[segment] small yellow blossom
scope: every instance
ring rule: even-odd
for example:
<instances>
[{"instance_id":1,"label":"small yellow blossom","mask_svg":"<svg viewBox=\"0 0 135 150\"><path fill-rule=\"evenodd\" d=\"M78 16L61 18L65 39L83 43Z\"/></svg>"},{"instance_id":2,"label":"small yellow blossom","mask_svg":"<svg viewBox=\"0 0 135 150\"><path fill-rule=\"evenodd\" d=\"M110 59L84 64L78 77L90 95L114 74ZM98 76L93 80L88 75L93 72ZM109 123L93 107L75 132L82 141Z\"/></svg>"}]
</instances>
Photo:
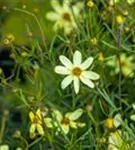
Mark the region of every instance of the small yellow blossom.
<instances>
[{"instance_id":1,"label":"small yellow blossom","mask_svg":"<svg viewBox=\"0 0 135 150\"><path fill-rule=\"evenodd\" d=\"M66 134L68 134L70 127L76 129L79 127L84 127L85 125L85 123L77 122L74 121L76 120L82 115L83 111L82 109L77 109L76 111L67 113L63 116L58 110L53 110L53 113L54 119L57 121L53 124L57 127L58 131L62 131Z\"/></svg>"},{"instance_id":2,"label":"small yellow blossom","mask_svg":"<svg viewBox=\"0 0 135 150\"><path fill-rule=\"evenodd\" d=\"M40 109L37 109L36 113L35 114L32 112L29 113L30 121L31 119L30 133L30 137L31 139L35 138L36 134L35 133L36 129L39 135L44 135L44 130L42 124L42 122L43 118L42 120Z\"/></svg>"},{"instance_id":3,"label":"small yellow blossom","mask_svg":"<svg viewBox=\"0 0 135 150\"><path fill-rule=\"evenodd\" d=\"M114 6L117 2L118 4L120 0L109 0L109 5L112 6Z\"/></svg>"},{"instance_id":4,"label":"small yellow blossom","mask_svg":"<svg viewBox=\"0 0 135 150\"><path fill-rule=\"evenodd\" d=\"M122 118L121 120L121 116L122 115L118 114L113 118L112 117L108 118L105 122L105 126L111 131L114 131L120 126L121 122Z\"/></svg>"},{"instance_id":5,"label":"small yellow blossom","mask_svg":"<svg viewBox=\"0 0 135 150\"><path fill-rule=\"evenodd\" d=\"M116 16L116 21L119 25L120 24L123 22L123 17L121 15L117 15L119 16Z\"/></svg>"},{"instance_id":6,"label":"small yellow blossom","mask_svg":"<svg viewBox=\"0 0 135 150\"><path fill-rule=\"evenodd\" d=\"M90 0L87 2L87 6L91 8L94 7L94 2L91 0Z\"/></svg>"},{"instance_id":7,"label":"small yellow blossom","mask_svg":"<svg viewBox=\"0 0 135 150\"><path fill-rule=\"evenodd\" d=\"M124 76L127 77L131 78L134 77L135 63L133 61L135 58L132 54L132 56L127 56L125 55L127 54L124 53L120 54L120 65L119 67L119 62L116 56L113 57L107 61L107 65L114 68L114 71L111 72L112 75L117 74L120 72L120 68L121 66L121 71Z\"/></svg>"},{"instance_id":8,"label":"small yellow blossom","mask_svg":"<svg viewBox=\"0 0 135 150\"><path fill-rule=\"evenodd\" d=\"M98 59L101 63L102 62L104 61L104 57L102 52L100 52L99 55Z\"/></svg>"},{"instance_id":9,"label":"small yellow blossom","mask_svg":"<svg viewBox=\"0 0 135 150\"><path fill-rule=\"evenodd\" d=\"M45 127L52 128L51 118L49 118L42 116L41 110L39 109L38 108L35 114L32 112L29 113L30 121L31 119L30 134L30 138L32 139L36 137L36 131L37 129L37 133L42 136L45 134L44 130L43 125L45 125Z\"/></svg>"},{"instance_id":10,"label":"small yellow blossom","mask_svg":"<svg viewBox=\"0 0 135 150\"><path fill-rule=\"evenodd\" d=\"M90 41L92 45L97 45L98 41L96 37L92 38L91 37Z\"/></svg>"},{"instance_id":11,"label":"small yellow blossom","mask_svg":"<svg viewBox=\"0 0 135 150\"><path fill-rule=\"evenodd\" d=\"M11 42L13 42L15 38L13 34L9 34L5 37Z\"/></svg>"},{"instance_id":12,"label":"small yellow blossom","mask_svg":"<svg viewBox=\"0 0 135 150\"><path fill-rule=\"evenodd\" d=\"M26 52L22 52L21 55L23 57L28 57L30 55Z\"/></svg>"}]
</instances>

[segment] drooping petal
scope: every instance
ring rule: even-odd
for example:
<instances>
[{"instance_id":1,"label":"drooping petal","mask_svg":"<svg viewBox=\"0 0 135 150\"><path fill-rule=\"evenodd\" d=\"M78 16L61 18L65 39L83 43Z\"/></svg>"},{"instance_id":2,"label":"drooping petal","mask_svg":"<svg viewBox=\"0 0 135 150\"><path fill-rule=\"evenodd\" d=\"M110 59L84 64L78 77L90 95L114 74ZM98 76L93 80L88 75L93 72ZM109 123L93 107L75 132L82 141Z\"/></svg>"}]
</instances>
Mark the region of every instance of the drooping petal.
<instances>
[{"instance_id":1,"label":"drooping petal","mask_svg":"<svg viewBox=\"0 0 135 150\"><path fill-rule=\"evenodd\" d=\"M61 84L61 88L64 89L72 82L73 78L73 77L69 75L70 76L65 77L62 82Z\"/></svg>"},{"instance_id":2,"label":"drooping petal","mask_svg":"<svg viewBox=\"0 0 135 150\"><path fill-rule=\"evenodd\" d=\"M37 124L37 130L39 134L40 135L44 135L44 131L42 126L39 124Z\"/></svg>"},{"instance_id":3,"label":"drooping petal","mask_svg":"<svg viewBox=\"0 0 135 150\"><path fill-rule=\"evenodd\" d=\"M63 117L61 113L57 110L53 110L52 114L57 121L60 122L61 121Z\"/></svg>"},{"instance_id":4,"label":"drooping petal","mask_svg":"<svg viewBox=\"0 0 135 150\"><path fill-rule=\"evenodd\" d=\"M61 127L63 132L66 134L69 132L69 125L62 124Z\"/></svg>"},{"instance_id":5,"label":"drooping petal","mask_svg":"<svg viewBox=\"0 0 135 150\"><path fill-rule=\"evenodd\" d=\"M94 84L90 79L86 78L85 78L82 76L80 76L80 80L86 85L91 88L94 88Z\"/></svg>"},{"instance_id":6,"label":"drooping petal","mask_svg":"<svg viewBox=\"0 0 135 150\"><path fill-rule=\"evenodd\" d=\"M86 123L77 122L77 126L79 127L83 127L86 126Z\"/></svg>"},{"instance_id":7,"label":"drooping petal","mask_svg":"<svg viewBox=\"0 0 135 150\"><path fill-rule=\"evenodd\" d=\"M30 133L35 133L36 128L36 124L31 124L30 129Z\"/></svg>"},{"instance_id":8,"label":"drooping petal","mask_svg":"<svg viewBox=\"0 0 135 150\"><path fill-rule=\"evenodd\" d=\"M62 9L58 0L51 0L51 5L55 11L59 13L60 11L61 13L61 9Z\"/></svg>"},{"instance_id":9,"label":"drooping petal","mask_svg":"<svg viewBox=\"0 0 135 150\"><path fill-rule=\"evenodd\" d=\"M66 67L60 66L56 66L54 70L55 70L55 72L59 74L66 75L70 74L70 72Z\"/></svg>"},{"instance_id":10,"label":"drooping petal","mask_svg":"<svg viewBox=\"0 0 135 150\"><path fill-rule=\"evenodd\" d=\"M82 115L83 111L84 110L80 108L80 109L75 110L74 112L68 113L66 114L66 118L67 117L71 120L73 121L77 119Z\"/></svg>"},{"instance_id":11,"label":"drooping petal","mask_svg":"<svg viewBox=\"0 0 135 150\"><path fill-rule=\"evenodd\" d=\"M76 94L78 94L79 90L79 85L80 87L79 83L79 79L75 76L73 80L74 80L74 89Z\"/></svg>"},{"instance_id":12,"label":"drooping petal","mask_svg":"<svg viewBox=\"0 0 135 150\"><path fill-rule=\"evenodd\" d=\"M29 113L29 117L31 121L32 123L34 118L34 113L32 112Z\"/></svg>"},{"instance_id":13,"label":"drooping petal","mask_svg":"<svg viewBox=\"0 0 135 150\"><path fill-rule=\"evenodd\" d=\"M66 57L62 55L58 58L60 58L61 63L65 66L70 69L71 67L72 69L73 65L71 61Z\"/></svg>"},{"instance_id":14,"label":"drooping petal","mask_svg":"<svg viewBox=\"0 0 135 150\"><path fill-rule=\"evenodd\" d=\"M82 73L82 77L83 76L86 78L93 80L98 80L100 76L96 73L92 71L83 71Z\"/></svg>"},{"instance_id":15,"label":"drooping petal","mask_svg":"<svg viewBox=\"0 0 135 150\"><path fill-rule=\"evenodd\" d=\"M74 55L73 56L73 64L76 66L81 64L82 60L82 56L80 52L79 51L75 51Z\"/></svg>"},{"instance_id":16,"label":"drooping petal","mask_svg":"<svg viewBox=\"0 0 135 150\"><path fill-rule=\"evenodd\" d=\"M86 59L80 66L82 70L84 70L90 67L94 59L93 57L90 57Z\"/></svg>"},{"instance_id":17,"label":"drooping petal","mask_svg":"<svg viewBox=\"0 0 135 150\"><path fill-rule=\"evenodd\" d=\"M51 21L58 21L56 20L60 19L60 17L57 13L53 12L49 12L46 14L46 18Z\"/></svg>"},{"instance_id":18,"label":"drooping petal","mask_svg":"<svg viewBox=\"0 0 135 150\"><path fill-rule=\"evenodd\" d=\"M120 114L117 114L114 118L114 124L117 129L121 124L122 120L122 119Z\"/></svg>"}]
</instances>

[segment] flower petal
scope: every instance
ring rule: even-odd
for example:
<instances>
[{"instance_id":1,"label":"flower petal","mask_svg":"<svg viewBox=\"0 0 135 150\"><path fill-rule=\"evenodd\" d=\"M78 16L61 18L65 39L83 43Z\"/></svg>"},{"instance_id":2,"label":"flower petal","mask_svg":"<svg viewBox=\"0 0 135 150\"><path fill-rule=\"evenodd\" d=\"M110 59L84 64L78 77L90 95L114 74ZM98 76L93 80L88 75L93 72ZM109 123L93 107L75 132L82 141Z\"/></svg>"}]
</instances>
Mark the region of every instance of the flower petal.
<instances>
[{"instance_id":1,"label":"flower petal","mask_svg":"<svg viewBox=\"0 0 135 150\"><path fill-rule=\"evenodd\" d=\"M39 124L37 124L37 130L39 134L40 135L44 135L44 131L42 126Z\"/></svg>"},{"instance_id":2,"label":"flower petal","mask_svg":"<svg viewBox=\"0 0 135 150\"><path fill-rule=\"evenodd\" d=\"M83 111L84 110L80 108L80 109L75 110L74 112L68 113L66 114L66 118L67 117L71 120L73 121L77 119L82 115Z\"/></svg>"},{"instance_id":3,"label":"flower petal","mask_svg":"<svg viewBox=\"0 0 135 150\"><path fill-rule=\"evenodd\" d=\"M69 125L62 124L61 127L63 132L66 134L69 132Z\"/></svg>"},{"instance_id":4,"label":"flower petal","mask_svg":"<svg viewBox=\"0 0 135 150\"><path fill-rule=\"evenodd\" d=\"M57 13L53 12L49 11L51 12L49 12L46 14L46 18L51 21L57 21L60 17Z\"/></svg>"},{"instance_id":5,"label":"flower petal","mask_svg":"<svg viewBox=\"0 0 135 150\"><path fill-rule=\"evenodd\" d=\"M64 78L61 84L61 88L64 89L72 82L73 78L72 76L68 76Z\"/></svg>"},{"instance_id":6,"label":"flower petal","mask_svg":"<svg viewBox=\"0 0 135 150\"><path fill-rule=\"evenodd\" d=\"M77 129L77 123L72 121L70 121L70 127L75 128L73 129Z\"/></svg>"},{"instance_id":7,"label":"flower petal","mask_svg":"<svg viewBox=\"0 0 135 150\"><path fill-rule=\"evenodd\" d=\"M39 120L41 120L41 113L40 109L37 109L36 114Z\"/></svg>"},{"instance_id":8,"label":"flower petal","mask_svg":"<svg viewBox=\"0 0 135 150\"><path fill-rule=\"evenodd\" d=\"M66 68L62 66L56 66L54 70L55 70L55 72L59 74L66 75L70 74L70 71Z\"/></svg>"},{"instance_id":9,"label":"flower petal","mask_svg":"<svg viewBox=\"0 0 135 150\"><path fill-rule=\"evenodd\" d=\"M88 68L89 68L92 63L94 59L93 57L90 57L86 59L81 65L81 69L84 70Z\"/></svg>"},{"instance_id":10,"label":"flower petal","mask_svg":"<svg viewBox=\"0 0 135 150\"><path fill-rule=\"evenodd\" d=\"M36 127L36 125L35 124L31 124L30 129L30 133L35 133Z\"/></svg>"},{"instance_id":11,"label":"flower petal","mask_svg":"<svg viewBox=\"0 0 135 150\"><path fill-rule=\"evenodd\" d=\"M59 13L60 11L61 13L61 9L62 9L58 0L51 0L51 5L55 11Z\"/></svg>"},{"instance_id":12,"label":"flower petal","mask_svg":"<svg viewBox=\"0 0 135 150\"><path fill-rule=\"evenodd\" d=\"M72 68L73 66L72 62L66 57L62 55L59 57L61 62L62 62L62 64L68 68Z\"/></svg>"},{"instance_id":13,"label":"flower petal","mask_svg":"<svg viewBox=\"0 0 135 150\"><path fill-rule=\"evenodd\" d=\"M53 113L52 113L55 118L55 120L56 118L59 123L61 121L63 117L61 113L57 110L53 110Z\"/></svg>"},{"instance_id":14,"label":"flower petal","mask_svg":"<svg viewBox=\"0 0 135 150\"><path fill-rule=\"evenodd\" d=\"M76 94L78 94L79 90L79 79L75 76L73 80L74 80L74 89Z\"/></svg>"},{"instance_id":15,"label":"flower petal","mask_svg":"<svg viewBox=\"0 0 135 150\"><path fill-rule=\"evenodd\" d=\"M96 73L92 71L83 71L82 73L82 77L83 76L86 78L88 78L92 80L96 80L99 79L100 76Z\"/></svg>"},{"instance_id":16,"label":"flower petal","mask_svg":"<svg viewBox=\"0 0 135 150\"><path fill-rule=\"evenodd\" d=\"M84 76L80 76L80 79L83 83L91 88L94 88L94 83L90 80L87 78L82 77Z\"/></svg>"},{"instance_id":17,"label":"flower petal","mask_svg":"<svg viewBox=\"0 0 135 150\"><path fill-rule=\"evenodd\" d=\"M31 112L29 113L29 117L31 121L32 122L33 122L34 114L35 113Z\"/></svg>"},{"instance_id":18,"label":"flower petal","mask_svg":"<svg viewBox=\"0 0 135 150\"><path fill-rule=\"evenodd\" d=\"M75 66L80 65L82 60L82 56L80 52L79 51L75 51L74 55L73 56L73 63Z\"/></svg>"}]
</instances>

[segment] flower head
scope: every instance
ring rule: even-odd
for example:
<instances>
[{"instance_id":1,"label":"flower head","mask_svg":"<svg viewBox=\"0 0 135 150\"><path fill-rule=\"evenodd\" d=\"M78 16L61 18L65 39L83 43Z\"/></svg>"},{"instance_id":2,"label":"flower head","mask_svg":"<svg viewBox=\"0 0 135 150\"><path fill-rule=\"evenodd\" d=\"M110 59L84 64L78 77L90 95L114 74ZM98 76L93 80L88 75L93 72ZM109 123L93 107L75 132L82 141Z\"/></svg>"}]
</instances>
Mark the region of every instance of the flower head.
<instances>
[{"instance_id":1,"label":"flower head","mask_svg":"<svg viewBox=\"0 0 135 150\"><path fill-rule=\"evenodd\" d=\"M123 21L123 17L121 15L117 15L119 16L116 16L116 23L121 24Z\"/></svg>"},{"instance_id":2,"label":"flower head","mask_svg":"<svg viewBox=\"0 0 135 150\"><path fill-rule=\"evenodd\" d=\"M72 112L67 113L63 116L58 110L53 110L53 115L55 119L56 120L55 125L58 129L58 131L63 131L66 135L69 131L70 127L76 129L79 127L84 127L85 125L85 123L77 122L75 121L82 115L83 111L82 109L78 109Z\"/></svg>"},{"instance_id":3,"label":"flower head","mask_svg":"<svg viewBox=\"0 0 135 150\"><path fill-rule=\"evenodd\" d=\"M108 129L112 131L114 131L120 126L122 119L121 120L121 116L122 115L118 114L117 115L116 114L114 118L111 117L106 120L105 124Z\"/></svg>"},{"instance_id":4,"label":"flower head","mask_svg":"<svg viewBox=\"0 0 135 150\"><path fill-rule=\"evenodd\" d=\"M121 130L117 130L117 131L110 133L110 135L108 141L109 145L108 146L108 150L121 150L119 149L124 150L129 150L129 146L126 142L125 143L123 138L122 131Z\"/></svg>"},{"instance_id":5,"label":"flower head","mask_svg":"<svg viewBox=\"0 0 135 150\"><path fill-rule=\"evenodd\" d=\"M94 88L95 85L94 84L91 80L95 80L99 79L99 75L96 73L92 71L86 71L86 69L88 69L91 65L93 61L93 57L91 57L87 58L82 64L82 56L80 52L79 51L75 51L74 55L73 56L73 63L66 57L62 55L59 58L61 62L64 66L56 66L55 68L55 72L59 74L66 75L68 76L66 77L65 77L61 84L62 89L65 89L73 80L75 92L77 94L79 91L79 80L80 80L89 87L92 88Z\"/></svg>"},{"instance_id":6,"label":"flower head","mask_svg":"<svg viewBox=\"0 0 135 150\"><path fill-rule=\"evenodd\" d=\"M39 135L44 135L44 130L42 124L42 119L40 109L37 109L36 113L35 114L32 112L29 113L30 121L31 119L30 133L30 138L33 138L31 139L35 138L36 134L35 135L36 129Z\"/></svg>"},{"instance_id":7,"label":"flower head","mask_svg":"<svg viewBox=\"0 0 135 150\"><path fill-rule=\"evenodd\" d=\"M87 6L91 8L94 7L94 3L93 0L90 0L87 2Z\"/></svg>"},{"instance_id":8,"label":"flower head","mask_svg":"<svg viewBox=\"0 0 135 150\"><path fill-rule=\"evenodd\" d=\"M54 10L54 11L55 12L51 11L46 14L46 18L51 21L54 21L55 22L54 26L54 30L57 31L59 29L64 29L64 33L66 34L70 34L72 30L77 28L77 26L76 22L74 18L74 16L75 14L76 19L80 18L80 12L83 7L83 3L82 2L78 2L74 5L72 6L72 10L71 8L69 0L63 0L63 4L61 6L58 0L51 0L51 4ZM73 9L73 13L72 11ZM73 14L74 12L74 15Z\"/></svg>"},{"instance_id":9,"label":"flower head","mask_svg":"<svg viewBox=\"0 0 135 150\"><path fill-rule=\"evenodd\" d=\"M125 52L124 54L123 52L120 56L120 65L119 67L119 62L116 57L111 57L113 58L107 61L107 65L109 65L109 66L114 68L114 72L111 73L114 74L118 74L120 71L120 66L121 68L122 74L126 77L130 77L131 79L134 75L134 72L133 72L135 69L135 65L133 61L134 60L134 56L126 56Z\"/></svg>"}]
</instances>

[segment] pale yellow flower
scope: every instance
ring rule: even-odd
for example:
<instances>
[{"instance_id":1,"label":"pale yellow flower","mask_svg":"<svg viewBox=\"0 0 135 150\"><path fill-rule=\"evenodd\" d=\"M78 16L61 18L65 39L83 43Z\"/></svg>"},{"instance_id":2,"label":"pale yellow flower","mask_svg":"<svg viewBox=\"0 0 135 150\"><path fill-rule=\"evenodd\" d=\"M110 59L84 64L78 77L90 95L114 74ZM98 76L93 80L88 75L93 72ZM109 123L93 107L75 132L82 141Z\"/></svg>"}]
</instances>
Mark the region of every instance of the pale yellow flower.
<instances>
[{"instance_id":1,"label":"pale yellow flower","mask_svg":"<svg viewBox=\"0 0 135 150\"><path fill-rule=\"evenodd\" d=\"M57 31L58 29L62 29L64 30L64 34L66 34L66 35L71 33L71 31L77 28L77 25L75 19L76 17L77 20L80 19L80 14L81 16L80 11L81 11L83 7L83 3L81 2L76 2L76 4L72 6L72 10L71 7L71 5L69 0L63 0L63 2L61 6L58 0L51 0L51 4L54 10L55 11L51 11L46 14L46 18L51 21L55 22L54 27L53 26L54 31ZM75 16L75 18L73 17Z\"/></svg>"},{"instance_id":2,"label":"pale yellow flower","mask_svg":"<svg viewBox=\"0 0 135 150\"><path fill-rule=\"evenodd\" d=\"M7 145L0 145L0 150L9 150L9 146Z\"/></svg>"},{"instance_id":3,"label":"pale yellow flower","mask_svg":"<svg viewBox=\"0 0 135 150\"><path fill-rule=\"evenodd\" d=\"M67 113L63 116L58 110L53 110L53 113L54 119L57 121L53 124L57 127L58 131L62 131L66 134L68 134L68 133L70 129L70 127L76 129L79 127L84 127L85 125L85 123L77 122L75 121L82 115L83 111L82 109L78 109L72 112Z\"/></svg>"},{"instance_id":4,"label":"pale yellow flower","mask_svg":"<svg viewBox=\"0 0 135 150\"><path fill-rule=\"evenodd\" d=\"M73 81L75 93L78 94L80 86L80 80L86 85L91 88L94 88L95 86L92 80L98 80L100 76L96 73L92 71L88 70L85 69L87 69L91 66L94 59L95 58L91 57L87 58L82 64L82 56L80 52L76 50L73 56L73 63L66 57L62 55L59 58L61 62L64 66L56 66L55 68L55 72L62 75L66 75L68 76L64 78L61 84L62 89L64 89Z\"/></svg>"},{"instance_id":5,"label":"pale yellow flower","mask_svg":"<svg viewBox=\"0 0 135 150\"><path fill-rule=\"evenodd\" d=\"M110 135L108 141L109 145L108 146L108 150L130 150L129 147L129 145L125 142L124 141L123 134L122 136L122 131L121 130L117 130L117 131L110 133Z\"/></svg>"},{"instance_id":6,"label":"pale yellow flower","mask_svg":"<svg viewBox=\"0 0 135 150\"><path fill-rule=\"evenodd\" d=\"M119 68L119 62L117 58L116 57L116 56L113 57L107 61L107 65L115 69L114 70L114 71L111 72L112 76L114 74L118 74L120 72L120 68L121 67L122 74L126 77L130 77L130 78L134 77L135 63L133 62L134 58L134 56L127 56L125 55L127 54L123 53L121 54L120 55L120 67Z\"/></svg>"}]
</instances>

